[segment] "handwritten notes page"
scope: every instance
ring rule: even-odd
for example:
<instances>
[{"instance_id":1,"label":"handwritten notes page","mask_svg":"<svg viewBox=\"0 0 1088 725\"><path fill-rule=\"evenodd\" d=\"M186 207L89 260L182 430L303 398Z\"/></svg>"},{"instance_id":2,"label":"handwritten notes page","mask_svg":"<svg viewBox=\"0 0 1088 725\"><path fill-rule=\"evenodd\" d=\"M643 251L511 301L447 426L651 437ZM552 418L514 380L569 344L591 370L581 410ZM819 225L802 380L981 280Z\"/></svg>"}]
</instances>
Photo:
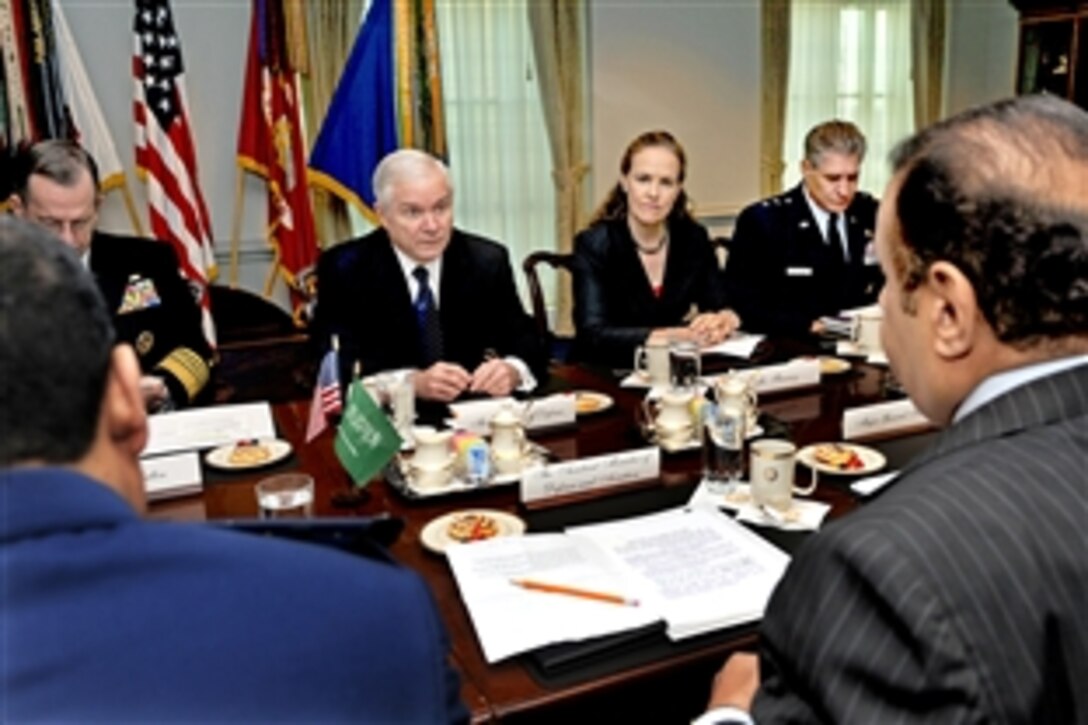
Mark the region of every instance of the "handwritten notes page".
<instances>
[{"instance_id":1,"label":"handwritten notes page","mask_svg":"<svg viewBox=\"0 0 1088 725\"><path fill-rule=\"evenodd\" d=\"M758 619L789 558L784 553L722 514L698 510L676 509L655 514L571 529L565 534L532 534L451 547L446 553L489 663L552 643L577 641L632 629L664 619L670 639L679 639ZM582 588L639 600L639 606L628 606L581 597L523 589L509 582L522 577L557 585Z\"/></svg>"}]
</instances>

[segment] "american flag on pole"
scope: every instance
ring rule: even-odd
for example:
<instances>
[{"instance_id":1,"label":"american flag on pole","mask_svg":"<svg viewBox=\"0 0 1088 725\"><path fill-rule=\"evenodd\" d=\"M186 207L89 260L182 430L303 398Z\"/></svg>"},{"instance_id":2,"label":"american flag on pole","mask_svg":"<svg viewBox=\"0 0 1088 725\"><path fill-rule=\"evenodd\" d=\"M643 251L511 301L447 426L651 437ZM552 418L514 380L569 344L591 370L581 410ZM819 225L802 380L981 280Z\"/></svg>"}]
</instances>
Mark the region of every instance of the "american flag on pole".
<instances>
[{"instance_id":1,"label":"american flag on pole","mask_svg":"<svg viewBox=\"0 0 1088 725\"><path fill-rule=\"evenodd\" d=\"M182 274L195 290L202 310L204 332L210 344L215 345L215 331L211 316L208 283L216 274L209 215L199 187L195 151L189 126L180 41L176 32L168 0L137 0L134 25L135 47L133 61L136 140L136 162L139 170L146 178L151 226L154 236L170 242L178 252Z\"/></svg>"},{"instance_id":2,"label":"american flag on pole","mask_svg":"<svg viewBox=\"0 0 1088 725\"><path fill-rule=\"evenodd\" d=\"M342 399L339 378L338 355L337 348L334 342L333 348L326 354L321 363L313 396L307 428L306 441L309 442L321 434L328 426L329 416L341 412L342 408Z\"/></svg>"}]
</instances>

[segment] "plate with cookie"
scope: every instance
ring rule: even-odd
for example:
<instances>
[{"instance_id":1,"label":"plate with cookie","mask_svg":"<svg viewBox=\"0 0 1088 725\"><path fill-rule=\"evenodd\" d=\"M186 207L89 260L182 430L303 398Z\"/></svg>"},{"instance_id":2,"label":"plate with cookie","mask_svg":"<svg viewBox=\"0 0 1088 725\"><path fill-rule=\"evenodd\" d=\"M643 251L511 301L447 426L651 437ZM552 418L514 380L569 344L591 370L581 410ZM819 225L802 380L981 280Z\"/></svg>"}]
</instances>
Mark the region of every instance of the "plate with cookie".
<instances>
[{"instance_id":1,"label":"plate with cookie","mask_svg":"<svg viewBox=\"0 0 1088 725\"><path fill-rule=\"evenodd\" d=\"M797 454L797 459L800 463L823 473L838 475L857 475L873 473L882 469L886 464L886 457L877 450L864 446L845 443L821 443L803 447Z\"/></svg>"},{"instance_id":2,"label":"plate with cookie","mask_svg":"<svg viewBox=\"0 0 1088 725\"><path fill-rule=\"evenodd\" d=\"M586 390L580 390L574 392L575 398L575 409L578 416L594 414L610 409L614 404L613 398L607 394Z\"/></svg>"},{"instance_id":3,"label":"plate with cookie","mask_svg":"<svg viewBox=\"0 0 1088 725\"><path fill-rule=\"evenodd\" d=\"M225 470L247 470L272 465L281 461L291 454L292 448L289 442L277 439L243 440L213 449L205 455L205 462L212 467Z\"/></svg>"},{"instance_id":4,"label":"plate with cookie","mask_svg":"<svg viewBox=\"0 0 1088 725\"><path fill-rule=\"evenodd\" d=\"M443 554L450 545L475 542L503 536L515 536L523 534L527 526L522 519L503 511L488 509L472 509L452 512L432 520L422 528L420 537L423 545L434 553Z\"/></svg>"}]
</instances>

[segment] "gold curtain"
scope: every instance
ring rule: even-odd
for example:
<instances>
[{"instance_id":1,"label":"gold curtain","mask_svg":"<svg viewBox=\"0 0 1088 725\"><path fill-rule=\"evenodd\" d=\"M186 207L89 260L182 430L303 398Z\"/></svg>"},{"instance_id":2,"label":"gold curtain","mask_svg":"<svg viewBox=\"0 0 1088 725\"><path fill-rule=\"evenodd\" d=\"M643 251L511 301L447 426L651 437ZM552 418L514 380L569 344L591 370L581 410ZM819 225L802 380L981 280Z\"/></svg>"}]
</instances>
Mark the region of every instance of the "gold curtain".
<instances>
[{"instance_id":1,"label":"gold curtain","mask_svg":"<svg viewBox=\"0 0 1088 725\"><path fill-rule=\"evenodd\" d=\"M424 150L444 160L448 160L441 73L440 51L435 4L434 0L394 0L395 21L396 75L401 146Z\"/></svg>"},{"instance_id":2,"label":"gold curtain","mask_svg":"<svg viewBox=\"0 0 1088 725\"><path fill-rule=\"evenodd\" d=\"M360 23L366 0L339 0L335 2L310 2L302 4L308 46L311 51L308 64L309 72L302 77L302 90L304 101L305 123L309 146L316 139L341 73L360 27ZM321 190L312 188L313 193L315 225L319 243L325 248L350 237L352 232L349 214L343 201Z\"/></svg>"},{"instance_id":3,"label":"gold curtain","mask_svg":"<svg viewBox=\"0 0 1088 725\"><path fill-rule=\"evenodd\" d=\"M585 160L584 139L585 124L582 38L585 9L583 0L532 0L527 4L539 85L553 160L553 179L556 189L556 249L561 252L571 252L575 234L584 222L584 210L582 182L589 168ZM572 334L570 279L558 274L556 333Z\"/></svg>"},{"instance_id":4,"label":"gold curtain","mask_svg":"<svg viewBox=\"0 0 1088 725\"><path fill-rule=\"evenodd\" d=\"M932 124L941 118L942 112L943 82L947 0L911 0L911 55L915 128L920 129Z\"/></svg>"},{"instance_id":5,"label":"gold curtain","mask_svg":"<svg viewBox=\"0 0 1088 725\"><path fill-rule=\"evenodd\" d=\"M761 110L760 169L761 196L770 196L781 191L784 167L783 152L790 57L790 0L762 0L761 12L762 55L761 59L762 79Z\"/></svg>"}]
</instances>

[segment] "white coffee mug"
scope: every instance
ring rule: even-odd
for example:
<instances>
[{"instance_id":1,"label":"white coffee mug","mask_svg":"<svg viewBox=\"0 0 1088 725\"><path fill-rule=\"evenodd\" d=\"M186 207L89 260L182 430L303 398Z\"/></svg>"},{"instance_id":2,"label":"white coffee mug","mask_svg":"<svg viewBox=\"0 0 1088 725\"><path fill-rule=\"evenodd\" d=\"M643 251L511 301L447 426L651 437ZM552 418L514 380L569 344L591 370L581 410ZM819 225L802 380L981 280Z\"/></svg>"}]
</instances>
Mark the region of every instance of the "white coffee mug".
<instances>
[{"instance_id":1,"label":"white coffee mug","mask_svg":"<svg viewBox=\"0 0 1088 725\"><path fill-rule=\"evenodd\" d=\"M854 341L858 349L863 352L876 352L882 350L881 333L882 316L875 314L863 314L857 316L854 323L853 334Z\"/></svg>"},{"instance_id":2,"label":"white coffee mug","mask_svg":"<svg viewBox=\"0 0 1088 725\"><path fill-rule=\"evenodd\" d=\"M794 477L797 447L790 441L778 439L760 439L750 443L750 464L749 471L751 496L755 505L765 505L780 511L790 510L793 494L806 495L811 494L815 488L815 478L812 485L804 489L794 486Z\"/></svg>"},{"instance_id":3,"label":"white coffee mug","mask_svg":"<svg viewBox=\"0 0 1088 725\"><path fill-rule=\"evenodd\" d=\"M634 365L635 372L648 378L652 385L668 385L670 376L670 368L669 345L666 341L656 341L639 347L635 350Z\"/></svg>"}]
</instances>

